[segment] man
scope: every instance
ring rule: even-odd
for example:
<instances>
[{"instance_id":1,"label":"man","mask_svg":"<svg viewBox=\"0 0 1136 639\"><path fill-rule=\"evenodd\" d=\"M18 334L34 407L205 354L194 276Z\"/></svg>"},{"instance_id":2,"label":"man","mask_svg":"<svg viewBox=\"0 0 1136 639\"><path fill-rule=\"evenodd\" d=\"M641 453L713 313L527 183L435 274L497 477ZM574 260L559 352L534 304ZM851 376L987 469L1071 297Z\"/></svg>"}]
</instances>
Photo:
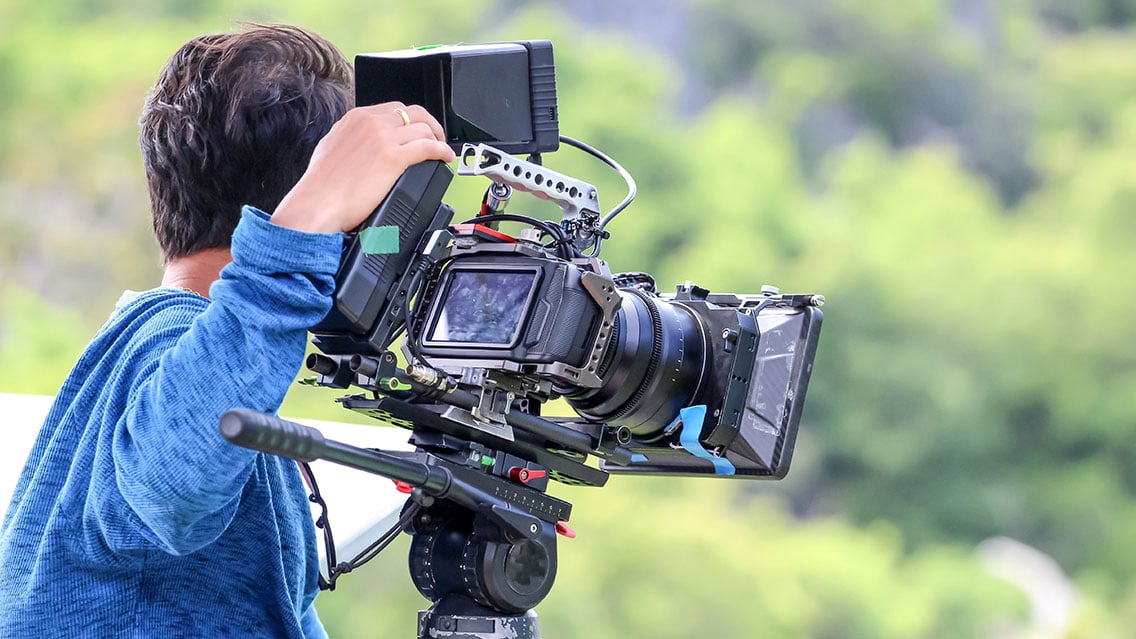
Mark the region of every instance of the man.
<instances>
[{"instance_id":1,"label":"man","mask_svg":"<svg viewBox=\"0 0 1136 639\"><path fill-rule=\"evenodd\" d=\"M328 311L344 231L357 226L380 202L406 166L429 159L453 160L438 123L419 107L390 104L350 110L352 70L332 44L297 27L253 25L234 33L204 36L187 43L169 60L145 105L141 121L141 144L151 197L155 232L164 255L165 273L161 288L124 296L65 381L32 450L0 530L0 637L325 637L313 607L317 577L315 535L303 486L294 462L229 445L218 435L218 415L238 405L274 413L303 360L307 329Z\"/></svg>"}]
</instances>

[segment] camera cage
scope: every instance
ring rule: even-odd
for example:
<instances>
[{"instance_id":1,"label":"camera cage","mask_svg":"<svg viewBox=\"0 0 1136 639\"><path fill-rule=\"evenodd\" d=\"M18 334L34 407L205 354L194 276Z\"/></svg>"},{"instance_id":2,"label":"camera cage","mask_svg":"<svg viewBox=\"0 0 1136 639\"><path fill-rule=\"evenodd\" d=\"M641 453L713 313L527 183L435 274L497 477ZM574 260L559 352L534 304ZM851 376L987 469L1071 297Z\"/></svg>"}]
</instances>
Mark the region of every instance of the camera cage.
<instances>
[{"instance_id":1,"label":"camera cage","mask_svg":"<svg viewBox=\"0 0 1136 639\"><path fill-rule=\"evenodd\" d=\"M415 586L435 604L419 616L419 636L539 637L532 609L547 593L555 576L555 537L574 535L566 524L572 506L546 494L550 481L602 487L611 473L780 478L788 471L822 320L819 295L784 295L771 286L754 295L713 293L689 283L661 296L648 274L614 274L599 256L608 224L636 195L635 181L616 161L585 144L559 134L551 42L523 42L431 48L356 56L357 101L364 104L394 100L422 104L440 121L457 153L459 176L484 176L491 181L475 218L455 225L453 209L441 201L455 173L447 165L431 160L408 168L379 207L345 242L331 313L311 331L318 352L307 357L313 385L365 391L336 400L347 409L411 430L415 453L366 450L327 440L316 430L239 408L222 417L221 432L233 443L306 461L325 459L392 478L411 496L398 527L353 561L336 565L325 514L319 522L329 537L328 582L371 557L401 531L412 533L411 565ZM625 177L629 194L603 217L596 187L541 165L541 153L556 150L561 141L595 156ZM554 223L504 212L515 190L558 204L562 219ZM576 417L542 417L544 402L565 397ZM515 238L498 230L503 221L529 226ZM494 85L503 103L484 103L488 84ZM500 299L513 299L521 308L495 308ZM401 334L403 361L390 349Z\"/></svg>"}]
</instances>

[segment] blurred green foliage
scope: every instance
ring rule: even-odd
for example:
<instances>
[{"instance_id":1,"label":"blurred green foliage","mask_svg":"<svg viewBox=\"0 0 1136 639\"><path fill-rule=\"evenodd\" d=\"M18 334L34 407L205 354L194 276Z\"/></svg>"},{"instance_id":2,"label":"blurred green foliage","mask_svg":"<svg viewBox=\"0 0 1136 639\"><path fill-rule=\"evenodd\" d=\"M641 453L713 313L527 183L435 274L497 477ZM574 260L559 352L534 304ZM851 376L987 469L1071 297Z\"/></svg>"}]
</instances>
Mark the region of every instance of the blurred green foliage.
<instances>
[{"instance_id":1,"label":"blurred green foliage","mask_svg":"<svg viewBox=\"0 0 1136 639\"><path fill-rule=\"evenodd\" d=\"M683 639L700 636L731 637L766 636L827 639L851 637L976 637L1021 618L1024 607L1019 593L980 570L965 549L938 546L905 555L898 530L882 522L860 530L833 518L803 523L793 520L774 499L749 499L737 483L691 479L615 477L605 488L557 491L575 504L572 524L579 537L560 541L557 585L538 610L543 635L602 639L637 636ZM415 609L427 603L408 583L405 543L387 550L376 565L361 570L385 576L383 581L354 574L341 578L339 590L321 595L320 611L331 636L360 636L359 630L381 618L381 636L414 637Z\"/></svg>"},{"instance_id":2,"label":"blurred green foliage","mask_svg":"<svg viewBox=\"0 0 1136 639\"><path fill-rule=\"evenodd\" d=\"M663 288L688 279L717 291L754 292L762 283L827 295L826 323L790 478L774 484L617 477L603 490L553 489L576 504L573 524L582 536L561 546L558 585L539 609L547 636L1003 637L1031 626L1026 597L986 571L971 549L993 534L1019 539L1056 558L1082 593L1068 626L1040 636L1124 637L1136 626L1136 300L1136 215L1136 47L1133 2L1010 1L688 0L682 4L684 41L661 47L649 24L620 22L618 11L587 2L340 2L334 7L294 0L0 2L0 358L4 372L0 391L51 393L123 288L151 287L160 277L134 134L138 108L163 61L188 36L229 28L232 19L291 21L311 27L351 53L442 42L551 38L556 46L562 131L613 154L638 178L640 198L613 223L604 255L615 270L650 270ZM319 600L332 636L413 636L414 610L424 604L405 577L405 541ZM596 184L607 207L624 197L621 179L570 148L545 159L553 168ZM284 413L342 420L324 390L297 389ZM469 212L484 185L458 181L446 200ZM516 211L550 212L518 197Z\"/></svg>"}]
</instances>

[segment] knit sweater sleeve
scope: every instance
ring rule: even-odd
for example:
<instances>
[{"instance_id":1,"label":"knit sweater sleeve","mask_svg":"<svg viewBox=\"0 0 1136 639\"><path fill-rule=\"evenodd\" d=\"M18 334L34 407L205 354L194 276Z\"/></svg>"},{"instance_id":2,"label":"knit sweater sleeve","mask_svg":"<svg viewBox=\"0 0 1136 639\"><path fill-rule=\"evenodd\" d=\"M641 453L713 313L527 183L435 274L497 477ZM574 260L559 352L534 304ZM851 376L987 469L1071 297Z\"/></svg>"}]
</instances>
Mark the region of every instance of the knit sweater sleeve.
<instances>
[{"instance_id":1,"label":"knit sweater sleeve","mask_svg":"<svg viewBox=\"0 0 1136 639\"><path fill-rule=\"evenodd\" d=\"M110 546L129 548L139 536L169 553L184 555L208 544L222 533L234 514L256 453L227 443L218 433L218 416L234 406L275 413L304 358L307 329L321 319L329 309L342 242L341 234L307 234L273 225L265 214L246 206L232 240L233 259L210 289L212 302L185 327L163 326L161 320L146 338L132 341L137 352L126 409L114 428L113 453L116 498L120 494L124 509L96 509L106 521L98 522Z\"/></svg>"}]
</instances>

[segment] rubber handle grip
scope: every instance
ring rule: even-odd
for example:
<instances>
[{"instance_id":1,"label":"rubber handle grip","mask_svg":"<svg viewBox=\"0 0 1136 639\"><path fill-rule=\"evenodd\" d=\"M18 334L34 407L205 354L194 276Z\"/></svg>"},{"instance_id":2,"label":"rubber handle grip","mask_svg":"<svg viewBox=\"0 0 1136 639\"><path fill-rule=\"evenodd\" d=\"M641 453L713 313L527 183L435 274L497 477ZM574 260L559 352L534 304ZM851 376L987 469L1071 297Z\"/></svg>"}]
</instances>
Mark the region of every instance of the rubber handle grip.
<instances>
[{"instance_id":1,"label":"rubber handle grip","mask_svg":"<svg viewBox=\"0 0 1136 639\"><path fill-rule=\"evenodd\" d=\"M227 410L219 419L219 428L221 435L231 443L247 448L302 461L310 462L321 458L326 447L323 434L317 429L282 419L278 417L243 408Z\"/></svg>"}]
</instances>

